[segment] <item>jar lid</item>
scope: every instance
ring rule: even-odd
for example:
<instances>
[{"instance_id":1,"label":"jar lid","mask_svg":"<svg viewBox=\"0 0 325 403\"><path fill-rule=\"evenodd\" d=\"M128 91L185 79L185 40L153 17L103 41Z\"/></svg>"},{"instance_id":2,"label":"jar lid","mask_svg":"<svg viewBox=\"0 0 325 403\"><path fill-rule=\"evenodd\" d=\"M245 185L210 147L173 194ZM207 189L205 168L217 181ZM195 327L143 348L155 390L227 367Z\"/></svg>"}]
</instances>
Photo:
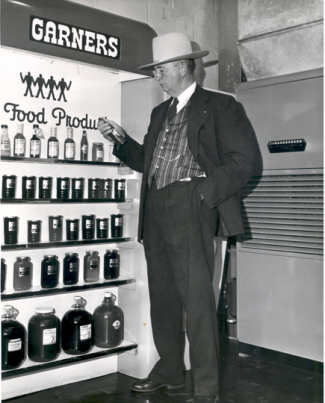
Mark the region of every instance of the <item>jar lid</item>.
<instances>
[{"instance_id":1,"label":"jar lid","mask_svg":"<svg viewBox=\"0 0 325 403\"><path fill-rule=\"evenodd\" d=\"M22 178L32 179L36 179L36 176L23 176Z\"/></svg>"},{"instance_id":2,"label":"jar lid","mask_svg":"<svg viewBox=\"0 0 325 403\"><path fill-rule=\"evenodd\" d=\"M108 222L109 219L105 217L102 218L98 217L95 219L100 220L107 220Z\"/></svg>"},{"instance_id":3,"label":"jar lid","mask_svg":"<svg viewBox=\"0 0 325 403\"><path fill-rule=\"evenodd\" d=\"M6 125L1 125L1 128L8 128L8 126Z\"/></svg>"},{"instance_id":4,"label":"jar lid","mask_svg":"<svg viewBox=\"0 0 325 403\"><path fill-rule=\"evenodd\" d=\"M47 217L52 218L62 218L63 216L62 215L58 215L54 216L55 215L51 215Z\"/></svg>"},{"instance_id":5,"label":"jar lid","mask_svg":"<svg viewBox=\"0 0 325 403\"><path fill-rule=\"evenodd\" d=\"M43 314L54 313L55 313L55 309L51 307L37 307L39 308L35 308L35 313Z\"/></svg>"},{"instance_id":6,"label":"jar lid","mask_svg":"<svg viewBox=\"0 0 325 403\"><path fill-rule=\"evenodd\" d=\"M100 252L96 251L86 251L86 254L97 254Z\"/></svg>"},{"instance_id":7,"label":"jar lid","mask_svg":"<svg viewBox=\"0 0 325 403\"><path fill-rule=\"evenodd\" d=\"M5 259L3 258L1 258L1 262L5 262Z\"/></svg>"},{"instance_id":8,"label":"jar lid","mask_svg":"<svg viewBox=\"0 0 325 403\"><path fill-rule=\"evenodd\" d=\"M94 146L103 146L103 143L98 142L94 142L93 145Z\"/></svg>"},{"instance_id":9,"label":"jar lid","mask_svg":"<svg viewBox=\"0 0 325 403\"><path fill-rule=\"evenodd\" d=\"M76 218L67 218L66 221L80 221L80 219Z\"/></svg>"},{"instance_id":10,"label":"jar lid","mask_svg":"<svg viewBox=\"0 0 325 403\"><path fill-rule=\"evenodd\" d=\"M84 180L84 178L82 177L78 177L80 178L72 178L72 180Z\"/></svg>"},{"instance_id":11,"label":"jar lid","mask_svg":"<svg viewBox=\"0 0 325 403\"><path fill-rule=\"evenodd\" d=\"M52 179L52 177L45 177L41 176L41 177L38 178L40 179Z\"/></svg>"},{"instance_id":12,"label":"jar lid","mask_svg":"<svg viewBox=\"0 0 325 403\"><path fill-rule=\"evenodd\" d=\"M19 217L17 216L11 216L9 217L5 217L3 218L10 219L19 219Z\"/></svg>"},{"instance_id":13,"label":"jar lid","mask_svg":"<svg viewBox=\"0 0 325 403\"><path fill-rule=\"evenodd\" d=\"M31 260L31 258L27 256L20 256L15 258L17 259L15 260Z\"/></svg>"},{"instance_id":14,"label":"jar lid","mask_svg":"<svg viewBox=\"0 0 325 403\"><path fill-rule=\"evenodd\" d=\"M3 175L3 177L12 178L14 177L15 178L17 177L14 175Z\"/></svg>"},{"instance_id":15,"label":"jar lid","mask_svg":"<svg viewBox=\"0 0 325 403\"><path fill-rule=\"evenodd\" d=\"M53 258L58 259L58 256L54 255L44 255L44 258Z\"/></svg>"},{"instance_id":16,"label":"jar lid","mask_svg":"<svg viewBox=\"0 0 325 403\"><path fill-rule=\"evenodd\" d=\"M57 177L57 180L61 179L62 180L70 180L70 177Z\"/></svg>"},{"instance_id":17,"label":"jar lid","mask_svg":"<svg viewBox=\"0 0 325 403\"><path fill-rule=\"evenodd\" d=\"M79 254L77 253L65 253L65 256L77 256L78 258Z\"/></svg>"},{"instance_id":18,"label":"jar lid","mask_svg":"<svg viewBox=\"0 0 325 403\"><path fill-rule=\"evenodd\" d=\"M42 223L42 221L40 220L27 220L28 223Z\"/></svg>"},{"instance_id":19,"label":"jar lid","mask_svg":"<svg viewBox=\"0 0 325 403\"><path fill-rule=\"evenodd\" d=\"M94 217L95 219L96 215L86 214L88 215L82 215L82 217Z\"/></svg>"},{"instance_id":20,"label":"jar lid","mask_svg":"<svg viewBox=\"0 0 325 403\"><path fill-rule=\"evenodd\" d=\"M110 292L105 292L104 295L105 298L111 298L112 297L112 293Z\"/></svg>"}]
</instances>

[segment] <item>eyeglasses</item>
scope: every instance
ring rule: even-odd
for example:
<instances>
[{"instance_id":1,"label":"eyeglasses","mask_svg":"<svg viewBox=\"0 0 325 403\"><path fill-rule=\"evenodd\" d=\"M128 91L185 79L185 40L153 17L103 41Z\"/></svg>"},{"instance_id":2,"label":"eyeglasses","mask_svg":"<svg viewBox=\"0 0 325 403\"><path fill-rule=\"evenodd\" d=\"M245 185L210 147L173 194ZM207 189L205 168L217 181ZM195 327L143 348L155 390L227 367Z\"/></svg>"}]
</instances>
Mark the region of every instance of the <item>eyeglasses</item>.
<instances>
[{"instance_id":1,"label":"eyeglasses","mask_svg":"<svg viewBox=\"0 0 325 403\"><path fill-rule=\"evenodd\" d=\"M157 68L153 70L154 77L159 79L160 78L158 77L163 78L166 73L180 64L181 63L178 63L173 66L167 69L165 68Z\"/></svg>"}]
</instances>

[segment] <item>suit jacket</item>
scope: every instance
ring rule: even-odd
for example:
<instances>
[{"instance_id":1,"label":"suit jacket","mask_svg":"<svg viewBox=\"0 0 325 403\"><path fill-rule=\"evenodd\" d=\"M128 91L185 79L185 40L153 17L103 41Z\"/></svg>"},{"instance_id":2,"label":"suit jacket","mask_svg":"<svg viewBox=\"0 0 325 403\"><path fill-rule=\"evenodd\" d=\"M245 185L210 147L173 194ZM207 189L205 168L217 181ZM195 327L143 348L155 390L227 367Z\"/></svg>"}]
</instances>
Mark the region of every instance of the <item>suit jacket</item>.
<instances>
[{"instance_id":1,"label":"suit jacket","mask_svg":"<svg viewBox=\"0 0 325 403\"><path fill-rule=\"evenodd\" d=\"M207 177L202 184L201 192L210 208L217 208L222 225L223 235L230 236L236 235L244 232L240 207L240 190L252 176L254 170L261 169L261 155L253 128L241 104L237 102L233 97L225 94L208 91L197 85L194 93L191 98L188 125L188 145L194 157L205 172ZM142 145L137 142L127 135L126 141L114 154L131 168L143 174L140 201L138 240L142 240L142 231L149 169L157 139L171 100L170 98L153 109L148 130Z\"/></svg>"}]
</instances>

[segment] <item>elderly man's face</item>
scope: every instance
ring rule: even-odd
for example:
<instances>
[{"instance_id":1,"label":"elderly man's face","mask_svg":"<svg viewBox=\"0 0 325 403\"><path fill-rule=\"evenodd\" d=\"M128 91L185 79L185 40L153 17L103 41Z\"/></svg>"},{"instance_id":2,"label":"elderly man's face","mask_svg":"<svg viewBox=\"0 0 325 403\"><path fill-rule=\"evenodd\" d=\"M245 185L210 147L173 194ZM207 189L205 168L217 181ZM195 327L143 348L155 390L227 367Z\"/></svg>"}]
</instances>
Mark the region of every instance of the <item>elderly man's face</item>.
<instances>
[{"instance_id":1,"label":"elderly man's face","mask_svg":"<svg viewBox=\"0 0 325 403\"><path fill-rule=\"evenodd\" d=\"M155 79L158 81L164 92L173 97L177 97L182 91L181 82L182 84L182 79L179 67L181 63L179 62L172 62L163 64L156 67L154 71Z\"/></svg>"}]
</instances>

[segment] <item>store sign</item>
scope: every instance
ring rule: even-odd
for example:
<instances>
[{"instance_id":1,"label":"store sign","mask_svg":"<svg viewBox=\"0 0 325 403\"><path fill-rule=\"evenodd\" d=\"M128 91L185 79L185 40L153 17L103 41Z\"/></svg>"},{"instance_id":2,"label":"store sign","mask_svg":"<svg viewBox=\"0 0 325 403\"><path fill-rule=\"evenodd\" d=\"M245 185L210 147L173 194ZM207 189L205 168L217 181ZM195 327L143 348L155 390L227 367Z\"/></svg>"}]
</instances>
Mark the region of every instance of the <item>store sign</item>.
<instances>
[{"instance_id":1,"label":"store sign","mask_svg":"<svg viewBox=\"0 0 325 403\"><path fill-rule=\"evenodd\" d=\"M88 30L82 28L35 16L31 16L30 21L30 39L33 41L40 42L84 52L119 60L120 56L121 39L116 37Z\"/></svg>"}]
</instances>

